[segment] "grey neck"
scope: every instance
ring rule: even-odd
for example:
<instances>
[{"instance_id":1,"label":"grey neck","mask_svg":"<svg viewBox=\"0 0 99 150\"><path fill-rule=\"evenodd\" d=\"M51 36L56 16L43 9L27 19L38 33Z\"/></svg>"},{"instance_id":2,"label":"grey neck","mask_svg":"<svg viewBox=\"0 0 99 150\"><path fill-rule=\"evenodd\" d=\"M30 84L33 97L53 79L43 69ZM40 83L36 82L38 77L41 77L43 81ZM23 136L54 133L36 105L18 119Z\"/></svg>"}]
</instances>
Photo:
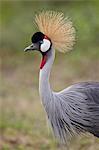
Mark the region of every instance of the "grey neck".
<instances>
[{"instance_id":1,"label":"grey neck","mask_svg":"<svg viewBox=\"0 0 99 150\"><path fill-rule=\"evenodd\" d=\"M50 73L52 65L54 61L55 55L55 50L51 48L51 49L52 50L48 51L47 56L47 61L43 68L41 70L40 68L39 81L39 93L42 101L44 105L47 103L47 99L49 102L49 100L52 96L52 92L49 81Z\"/></svg>"}]
</instances>

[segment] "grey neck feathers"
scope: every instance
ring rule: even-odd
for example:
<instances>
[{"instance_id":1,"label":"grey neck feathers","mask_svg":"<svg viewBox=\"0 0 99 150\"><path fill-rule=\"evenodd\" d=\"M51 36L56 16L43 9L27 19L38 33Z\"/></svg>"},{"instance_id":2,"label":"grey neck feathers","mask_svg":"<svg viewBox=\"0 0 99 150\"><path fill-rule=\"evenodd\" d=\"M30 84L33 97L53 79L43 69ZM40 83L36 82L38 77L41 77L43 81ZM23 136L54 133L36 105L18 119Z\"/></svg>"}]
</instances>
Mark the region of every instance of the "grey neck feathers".
<instances>
[{"instance_id":1,"label":"grey neck feathers","mask_svg":"<svg viewBox=\"0 0 99 150\"><path fill-rule=\"evenodd\" d=\"M54 61L55 55L55 50L51 48L51 49L47 54L47 61L43 68L41 70L40 68L39 81L39 91L40 97L44 105L46 105L49 101L50 103L50 101L52 97L52 92L49 81L50 74L52 65Z\"/></svg>"}]
</instances>

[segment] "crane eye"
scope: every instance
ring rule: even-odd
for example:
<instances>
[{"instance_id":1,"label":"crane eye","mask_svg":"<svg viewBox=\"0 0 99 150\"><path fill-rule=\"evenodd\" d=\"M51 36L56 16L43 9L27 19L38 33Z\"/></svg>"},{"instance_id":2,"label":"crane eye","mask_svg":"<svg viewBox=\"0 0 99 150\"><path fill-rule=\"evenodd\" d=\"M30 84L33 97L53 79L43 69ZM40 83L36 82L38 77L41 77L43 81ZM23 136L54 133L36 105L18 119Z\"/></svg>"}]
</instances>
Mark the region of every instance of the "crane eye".
<instances>
[{"instance_id":1,"label":"crane eye","mask_svg":"<svg viewBox=\"0 0 99 150\"><path fill-rule=\"evenodd\" d=\"M43 39L43 43L41 44L40 49L43 53L44 52L48 51L51 45L51 42L47 39Z\"/></svg>"},{"instance_id":2,"label":"crane eye","mask_svg":"<svg viewBox=\"0 0 99 150\"><path fill-rule=\"evenodd\" d=\"M43 44L43 41L39 41L40 44Z\"/></svg>"}]
</instances>

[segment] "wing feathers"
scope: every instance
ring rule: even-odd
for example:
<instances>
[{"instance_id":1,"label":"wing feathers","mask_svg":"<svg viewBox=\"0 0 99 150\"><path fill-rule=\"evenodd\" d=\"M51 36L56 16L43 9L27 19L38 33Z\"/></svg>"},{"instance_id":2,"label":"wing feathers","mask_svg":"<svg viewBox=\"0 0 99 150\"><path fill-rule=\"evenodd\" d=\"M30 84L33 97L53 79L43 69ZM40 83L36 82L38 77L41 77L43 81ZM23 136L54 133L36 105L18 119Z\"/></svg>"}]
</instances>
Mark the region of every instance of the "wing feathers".
<instances>
[{"instance_id":1,"label":"wing feathers","mask_svg":"<svg viewBox=\"0 0 99 150\"><path fill-rule=\"evenodd\" d=\"M98 137L99 137L99 83L94 83L90 82L92 83L82 83L76 84L58 93L54 93L54 101L53 99L54 107L54 112L52 108L51 110L52 110L51 114L52 113L54 117L50 117L49 119L52 123L53 124L52 127L55 135L63 142L70 138L72 137L70 136L77 134L81 132L89 132L93 134Z\"/></svg>"}]
</instances>

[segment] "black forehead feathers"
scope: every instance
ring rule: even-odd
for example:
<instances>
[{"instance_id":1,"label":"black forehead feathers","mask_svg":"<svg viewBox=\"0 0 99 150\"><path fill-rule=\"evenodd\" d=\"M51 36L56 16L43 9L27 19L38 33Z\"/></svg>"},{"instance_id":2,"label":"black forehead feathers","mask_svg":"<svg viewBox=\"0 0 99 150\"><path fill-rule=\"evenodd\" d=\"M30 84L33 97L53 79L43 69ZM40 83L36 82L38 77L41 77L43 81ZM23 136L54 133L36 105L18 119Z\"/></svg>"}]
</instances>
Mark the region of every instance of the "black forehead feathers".
<instances>
[{"instance_id":1,"label":"black forehead feathers","mask_svg":"<svg viewBox=\"0 0 99 150\"><path fill-rule=\"evenodd\" d=\"M32 36L31 41L32 39L32 43L37 43L38 41L42 41L44 38L44 34L40 32L37 32Z\"/></svg>"}]
</instances>

